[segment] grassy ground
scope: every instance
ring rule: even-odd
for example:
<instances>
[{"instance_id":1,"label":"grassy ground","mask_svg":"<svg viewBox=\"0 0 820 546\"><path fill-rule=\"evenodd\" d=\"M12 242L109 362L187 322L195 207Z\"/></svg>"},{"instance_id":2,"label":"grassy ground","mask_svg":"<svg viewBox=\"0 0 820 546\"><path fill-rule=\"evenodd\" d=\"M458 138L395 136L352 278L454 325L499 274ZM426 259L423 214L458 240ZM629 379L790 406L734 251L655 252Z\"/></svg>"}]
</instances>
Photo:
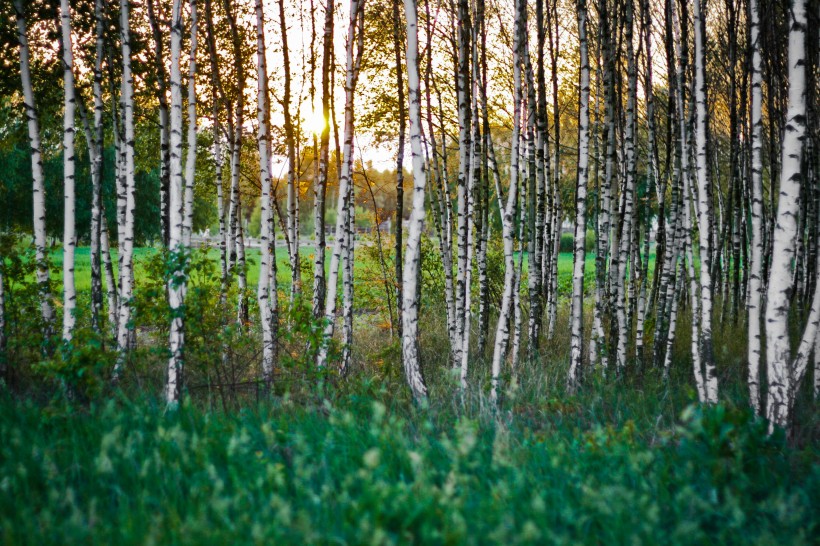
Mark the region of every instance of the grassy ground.
<instances>
[{"instance_id":1,"label":"grassy ground","mask_svg":"<svg viewBox=\"0 0 820 546\"><path fill-rule=\"evenodd\" d=\"M91 282L90 259L89 247L77 247L75 255L75 286L78 291L89 291ZM286 248L276 248L278 274L277 279L282 283L290 283L291 278L288 255ZM152 247L141 247L134 250L136 280L138 284L142 275L144 262L159 251ZM248 249L246 258L248 262L248 284L254 287L258 280L259 264L259 249ZM572 253L560 253L558 261L559 282L568 282L572 275L573 257ZM50 254L51 263L55 269L61 270L62 264L62 249L55 249ZM587 255L585 266L586 277L591 279L595 270L595 255ZM313 247L301 247L301 253L302 259L310 258L312 264ZM360 256L357 260L354 275L360 271L366 260ZM218 250L212 248L207 255L217 263L219 257ZM329 269L331 250L326 250L326 269ZM650 258L650 272L654 267L654 253ZM527 270L528 258L525 253L523 268ZM113 252L116 270L116 248ZM61 283L61 276L54 280Z\"/></svg>"},{"instance_id":2,"label":"grassy ground","mask_svg":"<svg viewBox=\"0 0 820 546\"><path fill-rule=\"evenodd\" d=\"M459 411L440 398L423 410L371 382L362 382L336 393L329 389L308 403L251 404L240 411L212 411L189 401L171 413L149 399L127 400L121 395L86 406L13 401L4 393L0 402L0 536L5 544L484 544L817 544L820 477L816 451L789 449L781 435L767 437L764 424L730 405L702 410L692 407L681 410L679 393L666 393L657 385L588 385L583 396L561 395L532 402L510 399L496 417L472 404Z\"/></svg>"}]
</instances>

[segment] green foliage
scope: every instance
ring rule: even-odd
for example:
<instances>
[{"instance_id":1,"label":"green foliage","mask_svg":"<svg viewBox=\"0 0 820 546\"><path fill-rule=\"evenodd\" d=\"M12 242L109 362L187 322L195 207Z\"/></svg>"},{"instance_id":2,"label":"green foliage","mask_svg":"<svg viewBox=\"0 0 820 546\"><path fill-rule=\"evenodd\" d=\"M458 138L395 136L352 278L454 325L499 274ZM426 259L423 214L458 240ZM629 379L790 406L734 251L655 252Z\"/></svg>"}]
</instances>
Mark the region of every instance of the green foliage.
<instances>
[{"instance_id":1,"label":"green foliage","mask_svg":"<svg viewBox=\"0 0 820 546\"><path fill-rule=\"evenodd\" d=\"M540 426L521 416L511 421L469 417L434 408L422 412L398 402L372 384L360 383L352 395L328 399L312 408L287 403L224 413L202 410L187 398L177 412L167 412L151 400L114 400L77 412L69 406L41 406L4 397L0 401L0 490L0 526L5 544L83 543L167 544L360 543L656 544L812 543L817 534L820 475L816 465L801 463L779 437L767 437L765 427L745 412L720 406L702 410L686 409L674 428L656 434L649 419L579 428L571 421L556 418L557 406Z\"/></svg>"},{"instance_id":2,"label":"green foliage","mask_svg":"<svg viewBox=\"0 0 820 546\"><path fill-rule=\"evenodd\" d=\"M106 351L103 338L86 327L75 330L72 342L63 345L55 352L55 356L36 365L34 371L41 378L69 397L81 401L89 401L100 396L108 383L116 356L113 351Z\"/></svg>"}]
</instances>

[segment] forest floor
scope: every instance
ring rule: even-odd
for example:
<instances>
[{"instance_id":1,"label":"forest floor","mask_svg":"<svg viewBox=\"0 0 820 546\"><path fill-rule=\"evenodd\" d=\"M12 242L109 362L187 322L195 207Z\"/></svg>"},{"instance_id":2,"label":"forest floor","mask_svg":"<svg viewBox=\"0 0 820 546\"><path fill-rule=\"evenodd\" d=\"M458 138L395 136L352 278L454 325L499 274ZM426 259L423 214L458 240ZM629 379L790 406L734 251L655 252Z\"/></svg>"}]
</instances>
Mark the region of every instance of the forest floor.
<instances>
[{"instance_id":1,"label":"forest floor","mask_svg":"<svg viewBox=\"0 0 820 546\"><path fill-rule=\"evenodd\" d=\"M122 394L84 404L62 400L45 403L13 399L6 390L0 394L0 536L5 544L474 544L815 544L820 528L820 468L817 443L791 448L781 432L768 437L765 424L729 399L717 407L703 409L690 405L685 391L669 392L659 383L589 383L578 397L558 393L536 401L510 396L496 414L474 399L461 406L454 391L443 397L438 392L424 408L408 403L401 385L351 378L344 390L316 389L298 402L289 398L224 410L187 398L177 410L168 412L160 401Z\"/></svg>"}]
</instances>

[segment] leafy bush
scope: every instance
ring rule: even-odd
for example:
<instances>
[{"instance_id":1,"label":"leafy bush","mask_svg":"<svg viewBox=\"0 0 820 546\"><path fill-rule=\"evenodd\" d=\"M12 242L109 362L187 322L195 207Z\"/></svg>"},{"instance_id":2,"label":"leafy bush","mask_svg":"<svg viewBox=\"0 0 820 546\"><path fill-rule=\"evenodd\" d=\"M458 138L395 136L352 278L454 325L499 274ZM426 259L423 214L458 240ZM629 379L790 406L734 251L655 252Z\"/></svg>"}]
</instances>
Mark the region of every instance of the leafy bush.
<instances>
[{"instance_id":1,"label":"leafy bush","mask_svg":"<svg viewBox=\"0 0 820 546\"><path fill-rule=\"evenodd\" d=\"M228 413L203 412L186 399L178 411L166 413L153 401L111 401L82 413L44 409L33 403L0 399L0 490L0 524L6 544L84 543L163 544L359 543L662 544L812 543L817 535L820 476L816 465L797 463L781 437L768 437L764 427L746 412L720 407L685 411L676 427L660 434L641 427L647 422L627 420L618 425L594 425L582 431L553 417L549 429L430 410L421 412L392 402L384 392L361 385L362 396L353 395L308 408L286 404Z\"/></svg>"}]
</instances>

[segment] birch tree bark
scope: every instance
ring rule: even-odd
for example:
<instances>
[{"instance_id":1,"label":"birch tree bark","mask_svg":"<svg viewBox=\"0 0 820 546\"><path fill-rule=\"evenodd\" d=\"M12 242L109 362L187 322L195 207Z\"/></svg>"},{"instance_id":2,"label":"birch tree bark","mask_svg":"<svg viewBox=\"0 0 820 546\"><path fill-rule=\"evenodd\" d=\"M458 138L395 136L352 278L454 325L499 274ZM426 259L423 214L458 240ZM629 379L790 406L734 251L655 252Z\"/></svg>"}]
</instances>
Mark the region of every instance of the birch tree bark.
<instances>
[{"instance_id":1,"label":"birch tree bark","mask_svg":"<svg viewBox=\"0 0 820 546\"><path fill-rule=\"evenodd\" d=\"M182 89L180 59L182 42L182 27L181 0L173 0L170 49L171 55L170 84L171 88L170 137L170 184L169 188L170 238L169 248L172 267L169 277L167 291L170 310L169 355L165 394L166 403L170 406L176 405L179 400L182 378L182 370L184 354L184 302L186 293L187 269L187 250L184 244L184 193L182 165Z\"/></svg>"},{"instance_id":2,"label":"birch tree bark","mask_svg":"<svg viewBox=\"0 0 820 546\"><path fill-rule=\"evenodd\" d=\"M161 234L163 243L167 246L169 242L169 229L168 198L170 173L169 136L169 111L167 95L167 75L165 63L165 57L164 34L157 15L156 0L147 0L147 7L148 18L154 43L154 69L156 73L156 94L158 101L160 133L160 200Z\"/></svg>"},{"instance_id":3,"label":"birch tree bark","mask_svg":"<svg viewBox=\"0 0 820 546\"><path fill-rule=\"evenodd\" d=\"M63 262L63 322L62 337L64 342L71 342L76 321L76 295L74 270L75 264L76 230L75 223L75 125L76 97L75 93L73 51L71 32L71 12L68 0L61 0L60 7L62 61L64 75L63 79L64 97L63 134L63 169L64 203Z\"/></svg>"},{"instance_id":4,"label":"birch tree bark","mask_svg":"<svg viewBox=\"0 0 820 546\"><path fill-rule=\"evenodd\" d=\"M409 129L414 185L412 201L413 205L409 225L402 288L402 358L406 379L415 400L420 401L427 397L427 388L421 373L419 360L418 333L419 298L418 293L419 281L420 243L425 216L425 196L426 176L422 146L421 127L421 104L419 66L417 7L416 0L404 0L407 40L406 55L409 107Z\"/></svg>"},{"instance_id":5,"label":"birch tree bark","mask_svg":"<svg viewBox=\"0 0 820 546\"><path fill-rule=\"evenodd\" d=\"M760 22L758 0L749 0L749 13L750 27L749 42L751 50L751 254L749 278L748 319L748 380L751 406L756 413L760 413L760 377L761 344L762 336L761 327L763 260L763 196L762 131L763 127L762 114L762 78L760 42Z\"/></svg>"},{"instance_id":6,"label":"birch tree bark","mask_svg":"<svg viewBox=\"0 0 820 546\"><path fill-rule=\"evenodd\" d=\"M23 0L14 0L14 6L20 50L20 69L28 137L31 153L33 208L33 225L37 282L41 316L43 324L44 347L48 348L48 341L52 334L54 319L54 311L50 286L48 258L47 254L45 192L40 135L39 118L33 92L30 67L30 54L24 5Z\"/></svg>"},{"instance_id":7,"label":"birch tree bark","mask_svg":"<svg viewBox=\"0 0 820 546\"><path fill-rule=\"evenodd\" d=\"M275 258L271 233L272 202L269 151L269 129L268 80L264 26L264 9L263 0L255 0L256 42L257 94L257 140L259 156L259 172L261 185L260 260L260 269L257 292L257 296L262 334L262 370L265 389L269 392L272 385L273 372L274 340L272 336L271 313L271 299L277 297L270 289L270 279L272 263Z\"/></svg>"},{"instance_id":8,"label":"birch tree bark","mask_svg":"<svg viewBox=\"0 0 820 546\"><path fill-rule=\"evenodd\" d=\"M325 199L327 182L330 128L330 113L331 93L330 82L333 60L331 56L333 34L334 12L334 0L328 0L325 9L325 22L323 42L323 59L321 87L322 91L322 114L324 122L320 138L320 145L318 163L318 170L314 183L314 270L313 293L313 316L317 319L324 315L324 306L328 287L325 278Z\"/></svg>"},{"instance_id":9,"label":"birch tree bark","mask_svg":"<svg viewBox=\"0 0 820 546\"><path fill-rule=\"evenodd\" d=\"M122 160L120 176L123 193L122 220L118 222L119 255L120 265L119 274L120 280L119 309L117 335L117 343L119 354L113 374L114 381L119 379L133 333L132 313L133 283L133 252L135 196L134 173L134 121L133 80L131 68L130 17L130 0L120 0L120 27L122 54L121 109L123 113L124 141L120 143Z\"/></svg>"},{"instance_id":10,"label":"birch tree bark","mask_svg":"<svg viewBox=\"0 0 820 546\"><path fill-rule=\"evenodd\" d=\"M587 21L586 0L578 0L577 5L580 52L580 94L578 134L578 157L577 170L574 250L571 311L571 350L568 383L571 389L577 387L583 358L583 298L586 236L586 200L589 171L589 117L590 74L587 39Z\"/></svg>"},{"instance_id":11,"label":"birch tree bark","mask_svg":"<svg viewBox=\"0 0 820 546\"><path fill-rule=\"evenodd\" d=\"M188 110L187 143L187 152L185 164L183 211L183 245L190 249L193 220L194 186L194 179L196 163L197 133L196 100L196 79L197 31L198 18L197 13L197 0L190 0L190 39L187 106Z\"/></svg>"},{"instance_id":12,"label":"birch tree bark","mask_svg":"<svg viewBox=\"0 0 820 546\"><path fill-rule=\"evenodd\" d=\"M91 193L90 252L91 278L91 311L92 329L98 333L102 331L100 317L103 307L101 259L100 248L101 226L101 184L103 156L103 128L102 67L104 47L104 20L102 0L95 0L94 16L95 20L95 58L92 89L94 105L93 128L87 126L86 131L91 167L92 188Z\"/></svg>"},{"instance_id":13,"label":"birch tree bark","mask_svg":"<svg viewBox=\"0 0 820 546\"><path fill-rule=\"evenodd\" d=\"M284 5L284 0L279 0L280 30L282 43L284 81L284 93L282 105L284 116L284 125L288 167L287 176L287 231L289 243L289 257L292 276L291 291L291 298L301 294L302 279L301 272L299 239L300 235L299 222L299 189L297 185L296 174L297 167L295 138L291 108L291 78L290 55L287 37L287 29Z\"/></svg>"},{"instance_id":14,"label":"birch tree bark","mask_svg":"<svg viewBox=\"0 0 820 546\"><path fill-rule=\"evenodd\" d=\"M526 1L516 0L513 42L513 75L514 85L513 128L511 140L510 170L509 175L510 180L506 204L504 206L499 179L496 177L496 191L499 205L502 215L502 231L505 265L504 286L495 339L491 372L491 388L490 399L493 404L497 404L499 400L501 366L504 359L510 334L510 312L513 299L515 268L513 257L514 236L513 231L514 210L517 200L519 169L519 145L521 117L522 87L521 61L524 35L526 31Z\"/></svg>"},{"instance_id":15,"label":"birch tree bark","mask_svg":"<svg viewBox=\"0 0 820 546\"><path fill-rule=\"evenodd\" d=\"M768 388L766 414L771 426L788 427L796 389L802 377L802 370L816 332L820 291L815 291L809 319L796 353L792 354L788 332L788 318L792 285L791 267L794 256L801 180L801 166L806 129L806 42L807 14L804 0L793 0L788 14L789 26L788 75L789 85L785 132L782 141L779 197L771 251L771 264L766 301L765 318L767 339L766 348Z\"/></svg>"},{"instance_id":16,"label":"birch tree bark","mask_svg":"<svg viewBox=\"0 0 820 546\"><path fill-rule=\"evenodd\" d=\"M701 304L700 327L700 341L706 388L706 402L712 404L717 403L718 385L712 346L712 288L710 236L712 229L712 222L709 199L711 194L707 160L707 98L704 35L705 23L701 0L695 0L693 4L695 49L695 62L696 148L695 152L697 181L698 185L697 194L698 198L697 205L699 243Z\"/></svg>"},{"instance_id":17,"label":"birch tree bark","mask_svg":"<svg viewBox=\"0 0 820 546\"><path fill-rule=\"evenodd\" d=\"M340 172L334 244L329 268L324 321L323 341L317 354L317 367L324 367L327 363L328 351L335 327L339 269L343 253L354 244L350 227L353 206L352 197L353 144L354 132L354 106L355 90L360 67L363 45L363 35L360 27L356 27L364 7L362 0L350 0L349 24L346 41L345 99L342 158L342 167ZM345 278L343 290L352 289L352 278ZM345 262L345 269L353 265L349 257ZM353 311L345 306L345 318ZM349 359L349 344L345 344L342 349L347 351ZM348 363L343 360L342 369L346 369Z\"/></svg>"},{"instance_id":18,"label":"birch tree bark","mask_svg":"<svg viewBox=\"0 0 820 546\"><path fill-rule=\"evenodd\" d=\"M404 206L404 161L406 125L406 106L405 87L401 54L402 44L400 10L400 0L392 0L393 30L399 126L396 166L396 187L395 244L394 249L395 261L396 296L397 308L397 331L398 337L402 338L402 314L401 309L402 301L403 263L403 228ZM431 133L427 138L433 138Z\"/></svg>"}]
</instances>

